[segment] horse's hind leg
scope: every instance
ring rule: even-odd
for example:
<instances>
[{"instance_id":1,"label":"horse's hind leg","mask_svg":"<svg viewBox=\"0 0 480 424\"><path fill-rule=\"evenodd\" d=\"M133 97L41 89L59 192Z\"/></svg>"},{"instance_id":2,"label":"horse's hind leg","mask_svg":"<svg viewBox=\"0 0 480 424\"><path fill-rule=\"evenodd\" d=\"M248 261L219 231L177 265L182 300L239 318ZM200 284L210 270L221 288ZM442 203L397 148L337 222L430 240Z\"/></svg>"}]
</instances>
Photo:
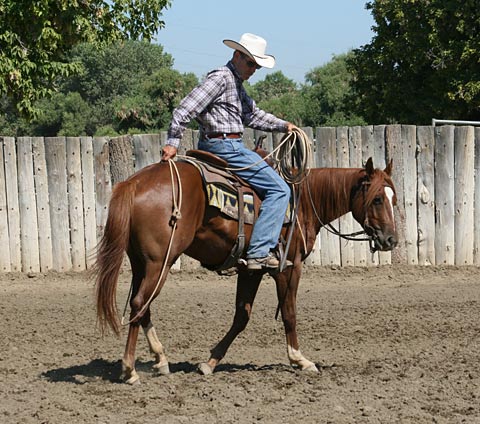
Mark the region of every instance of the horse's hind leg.
<instances>
[{"instance_id":1,"label":"horse's hind leg","mask_svg":"<svg viewBox=\"0 0 480 424\"><path fill-rule=\"evenodd\" d=\"M133 320L130 324L124 356L122 362L122 376L125 382L129 384L135 384L139 382L139 377L135 369L135 352L140 324L143 327L151 348L158 357L158 363L167 364L166 357L162 357L163 347L159 341L155 331L151 323L149 306L145 307L146 302L148 302L153 292L157 296L163 286L170 267L166 267L160 281L159 280L162 264L158 262L149 262L146 267L145 277L138 283L139 275L134 269L134 265L132 268L134 274L132 281L133 288L132 292L130 320Z\"/></svg>"},{"instance_id":2,"label":"horse's hind leg","mask_svg":"<svg viewBox=\"0 0 480 424\"><path fill-rule=\"evenodd\" d=\"M227 333L222 339L211 351L211 355L208 362L199 364L199 372L205 375L211 374L220 361L225 355L228 349L234 340L245 328L250 318L255 297L257 293L260 282L262 278L262 274L249 274L246 272L240 272L237 279L237 287L235 313L233 322L231 327Z\"/></svg>"}]
</instances>

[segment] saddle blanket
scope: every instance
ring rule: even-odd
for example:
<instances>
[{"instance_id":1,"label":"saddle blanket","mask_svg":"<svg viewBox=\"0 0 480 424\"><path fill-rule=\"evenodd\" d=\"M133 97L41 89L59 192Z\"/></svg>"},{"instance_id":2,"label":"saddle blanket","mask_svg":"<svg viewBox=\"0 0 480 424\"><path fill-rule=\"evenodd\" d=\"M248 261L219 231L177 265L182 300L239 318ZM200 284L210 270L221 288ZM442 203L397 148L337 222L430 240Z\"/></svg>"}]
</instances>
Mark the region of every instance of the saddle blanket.
<instances>
[{"instance_id":1,"label":"saddle blanket","mask_svg":"<svg viewBox=\"0 0 480 424\"><path fill-rule=\"evenodd\" d=\"M220 184L206 183L206 189L209 205L218 209L226 215L234 219L238 219L238 201L237 194L229 190L224 186ZM245 192L244 197L244 218L246 224L254 224L254 206L253 195ZM291 205L289 205L284 221L284 223L290 222L290 213Z\"/></svg>"}]
</instances>

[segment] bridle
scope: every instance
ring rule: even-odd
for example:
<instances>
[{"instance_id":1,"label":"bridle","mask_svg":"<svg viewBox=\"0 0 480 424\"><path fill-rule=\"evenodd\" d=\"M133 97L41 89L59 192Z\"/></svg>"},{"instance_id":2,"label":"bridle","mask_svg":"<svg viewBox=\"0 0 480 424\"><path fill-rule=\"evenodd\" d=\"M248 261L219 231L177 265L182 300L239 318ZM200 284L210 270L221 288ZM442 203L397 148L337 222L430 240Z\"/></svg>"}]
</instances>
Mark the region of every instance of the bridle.
<instances>
[{"instance_id":1,"label":"bridle","mask_svg":"<svg viewBox=\"0 0 480 424\"><path fill-rule=\"evenodd\" d=\"M378 237L373 227L369 224L368 213L368 207L366 199L366 194L372 182L368 179L364 179L360 184L361 193L362 192L365 216L361 231L354 232L346 234L341 232L330 223L325 224L320 217L315 207L308 179L306 182L307 185L310 203L316 217L321 226L331 233L343 239L351 241L368 241L370 252L373 254L378 250L376 246L377 245L376 241ZM372 233L371 235L366 232L365 229L371 229ZM386 188L391 186L384 184ZM367 237L359 237L365 235Z\"/></svg>"}]
</instances>

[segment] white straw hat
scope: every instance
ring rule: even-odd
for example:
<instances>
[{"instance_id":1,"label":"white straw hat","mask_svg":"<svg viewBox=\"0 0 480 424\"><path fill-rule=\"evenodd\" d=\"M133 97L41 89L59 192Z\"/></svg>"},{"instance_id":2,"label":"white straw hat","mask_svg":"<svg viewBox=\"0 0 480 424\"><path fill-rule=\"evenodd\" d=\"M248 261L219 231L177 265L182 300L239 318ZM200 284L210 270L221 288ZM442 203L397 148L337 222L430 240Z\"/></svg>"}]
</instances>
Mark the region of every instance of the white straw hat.
<instances>
[{"instance_id":1,"label":"white straw hat","mask_svg":"<svg viewBox=\"0 0 480 424\"><path fill-rule=\"evenodd\" d=\"M256 35L249 33L244 33L241 37L239 42L232 40L223 40L223 43L234 50L238 50L247 55L251 58L260 66L267 68L273 68L275 64L275 57L271 55L266 55L265 52L267 44L266 40Z\"/></svg>"}]
</instances>

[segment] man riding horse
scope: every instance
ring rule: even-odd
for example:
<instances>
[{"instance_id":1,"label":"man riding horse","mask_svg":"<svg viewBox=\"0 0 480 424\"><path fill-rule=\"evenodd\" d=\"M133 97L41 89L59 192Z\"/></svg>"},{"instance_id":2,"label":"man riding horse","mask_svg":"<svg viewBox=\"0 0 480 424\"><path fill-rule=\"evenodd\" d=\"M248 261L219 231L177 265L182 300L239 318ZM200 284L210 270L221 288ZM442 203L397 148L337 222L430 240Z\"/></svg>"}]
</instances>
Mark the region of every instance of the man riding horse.
<instances>
[{"instance_id":1,"label":"man riding horse","mask_svg":"<svg viewBox=\"0 0 480 424\"><path fill-rule=\"evenodd\" d=\"M267 163L263 162L258 154L245 147L242 138L244 125L264 131L291 132L298 127L258 108L255 103L247 94L242 84L252 76L256 70L262 67L273 68L275 64L275 57L265 54L267 42L262 38L248 32L241 36L240 42L225 39L223 43L234 50L232 58L226 65L210 72L202 83L191 91L174 111L168 134L168 138L162 152L162 160L166 161L174 158L186 127L191 120L196 119L200 126L200 135L198 149L212 153L225 160L235 173L254 188L262 200L259 216L254 226L246 256L248 270L274 270L280 268L277 246L290 196L290 187Z\"/></svg>"}]
</instances>

